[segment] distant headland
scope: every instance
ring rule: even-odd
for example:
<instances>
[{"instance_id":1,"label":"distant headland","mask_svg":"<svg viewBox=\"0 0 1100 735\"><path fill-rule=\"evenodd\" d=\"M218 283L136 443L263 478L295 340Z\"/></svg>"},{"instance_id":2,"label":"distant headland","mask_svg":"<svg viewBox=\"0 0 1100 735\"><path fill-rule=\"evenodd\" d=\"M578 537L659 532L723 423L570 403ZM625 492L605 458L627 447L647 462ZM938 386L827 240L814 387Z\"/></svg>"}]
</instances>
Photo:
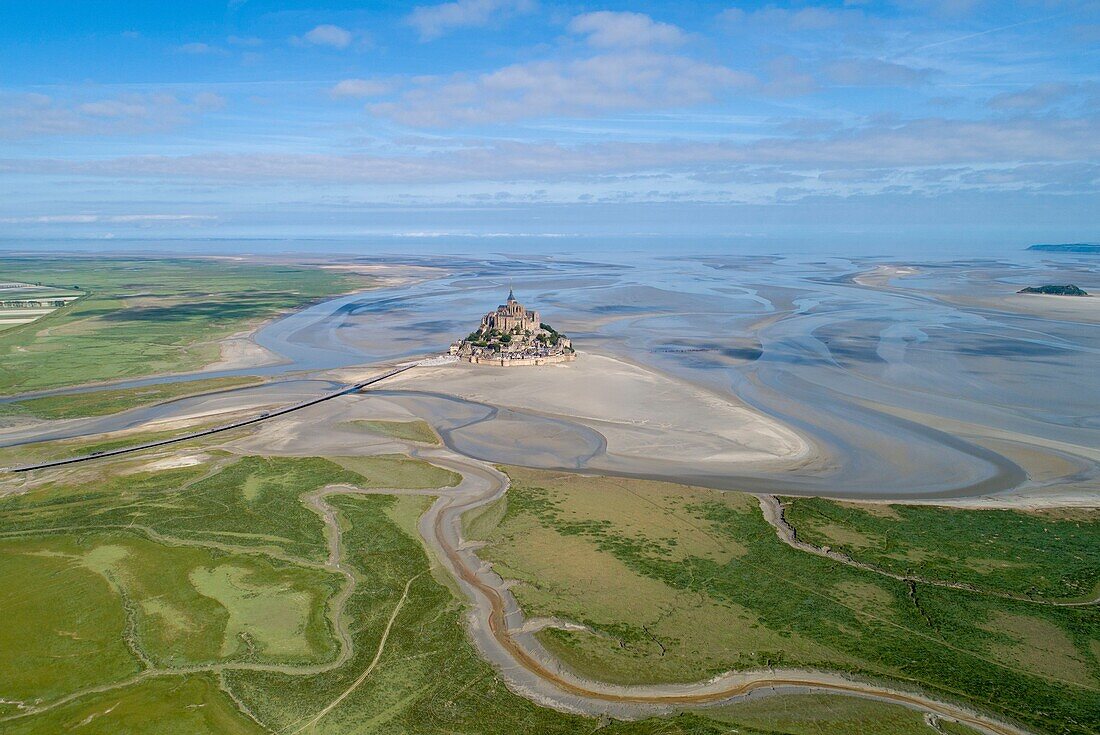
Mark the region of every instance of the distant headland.
<instances>
[{"instance_id":1,"label":"distant headland","mask_svg":"<svg viewBox=\"0 0 1100 735\"><path fill-rule=\"evenodd\" d=\"M541 321L540 312L527 310L517 299L510 288L506 302L484 316L479 327L464 339L451 345L449 353L474 364L487 364L507 367L530 365L541 365L575 360L575 352L569 339Z\"/></svg>"},{"instance_id":2,"label":"distant headland","mask_svg":"<svg viewBox=\"0 0 1100 735\"><path fill-rule=\"evenodd\" d=\"M1065 296L1088 296L1088 293L1076 286L1071 284L1065 285L1046 285L1035 287L1027 287L1017 292L1021 294L1035 294Z\"/></svg>"},{"instance_id":3,"label":"distant headland","mask_svg":"<svg viewBox=\"0 0 1100 735\"><path fill-rule=\"evenodd\" d=\"M1026 249L1032 251L1075 253L1100 254L1100 243L1057 243L1053 244L1038 244L1032 245Z\"/></svg>"}]
</instances>

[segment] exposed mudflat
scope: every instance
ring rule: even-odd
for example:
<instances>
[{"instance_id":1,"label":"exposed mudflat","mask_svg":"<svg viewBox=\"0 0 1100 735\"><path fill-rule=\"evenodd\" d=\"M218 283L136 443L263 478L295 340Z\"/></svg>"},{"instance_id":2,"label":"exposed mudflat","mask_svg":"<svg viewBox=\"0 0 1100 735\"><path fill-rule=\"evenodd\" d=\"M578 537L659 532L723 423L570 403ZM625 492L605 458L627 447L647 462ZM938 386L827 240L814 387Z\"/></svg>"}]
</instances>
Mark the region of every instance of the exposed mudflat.
<instances>
[{"instance_id":1,"label":"exposed mudflat","mask_svg":"<svg viewBox=\"0 0 1100 735\"><path fill-rule=\"evenodd\" d=\"M722 395L657 372L606 355L584 354L575 361L506 375L467 363L421 370L397 378L387 386L429 391L435 388L470 401L565 418L597 429L606 439L606 459L624 464L656 457L669 462L712 464L802 460L811 450L809 443L785 425L744 405L732 395ZM501 440L508 434L507 427L499 432Z\"/></svg>"},{"instance_id":2,"label":"exposed mudflat","mask_svg":"<svg viewBox=\"0 0 1100 735\"><path fill-rule=\"evenodd\" d=\"M571 259L496 257L484 259L432 257L404 259L414 278L315 305L261 328L254 336L256 364L249 368L244 346L231 373L296 374L306 378L93 419L51 424L21 422L0 432L0 445L152 425L158 428L290 402L385 365L441 352L504 296L509 280L522 300L574 339L581 356L575 363L530 369L456 365L419 368L378 394L399 417L427 419L453 450L473 458L523 465L642 476L752 491L875 499L1044 498L1100 503L1100 394L1095 367L1100 351L1100 323L1092 300L1018 296L1019 287L1034 282L1072 282L1094 291L1100 278L1095 261L1023 253L1010 260L811 259L802 257L719 255L693 257L610 254ZM382 257L339 266L394 265Z\"/></svg>"}]
</instances>

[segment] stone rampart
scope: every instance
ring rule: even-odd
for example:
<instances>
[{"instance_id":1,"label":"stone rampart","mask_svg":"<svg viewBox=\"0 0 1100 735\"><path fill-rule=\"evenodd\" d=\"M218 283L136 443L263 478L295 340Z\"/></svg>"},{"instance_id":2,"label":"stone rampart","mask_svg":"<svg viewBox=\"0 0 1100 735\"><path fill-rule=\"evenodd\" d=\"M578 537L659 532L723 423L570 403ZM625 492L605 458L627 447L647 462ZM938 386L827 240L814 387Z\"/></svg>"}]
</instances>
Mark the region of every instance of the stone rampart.
<instances>
[{"instance_id":1,"label":"stone rampart","mask_svg":"<svg viewBox=\"0 0 1100 735\"><path fill-rule=\"evenodd\" d=\"M462 358L473 364L509 367L536 366L573 361L576 357L576 353L565 353L565 354L513 359L499 357L481 356L471 356Z\"/></svg>"}]
</instances>

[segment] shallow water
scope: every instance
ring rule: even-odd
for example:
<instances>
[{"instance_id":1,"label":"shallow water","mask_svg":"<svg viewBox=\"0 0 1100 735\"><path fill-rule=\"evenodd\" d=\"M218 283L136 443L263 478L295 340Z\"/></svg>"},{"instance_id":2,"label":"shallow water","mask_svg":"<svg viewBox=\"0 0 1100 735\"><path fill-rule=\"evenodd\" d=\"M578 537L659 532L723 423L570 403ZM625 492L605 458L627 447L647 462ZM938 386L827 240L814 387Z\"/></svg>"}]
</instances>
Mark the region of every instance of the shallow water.
<instances>
[{"instance_id":1,"label":"shallow water","mask_svg":"<svg viewBox=\"0 0 1100 735\"><path fill-rule=\"evenodd\" d=\"M1074 487L1095 490L1099 474L1092 450L1100 446L1100 309L1072 317L1052 315L1047 301L1013 305L1004 300L1025 284L1073 282L1091 291L1100 285L1100 269L1094 259L1022 253L1011 259L939 260L740 255L673 256L648 253L594 253L586 257L408 258L407 262L445 268L445 276L409 286L366 292L319 304L267 326L256 335L259 343L287 360L286 365L228 373L273 374L393 361L444 351L451 341L464 335L513 287L521 300L574 340L579 350L603 351L730 395L797 428L827 455L826 467L811 471L717 476L658 462L612 468L603 460L600 434L580 424L422 393L396 392L393 398L433 423L451 447L484 460L538 466L623 472L746 489L884 497L972 495L1035 485L1012 448L1074 466ZM879 263L915 267L916 274L868 282L866 277ZM505 445L486 439L485 422L506 422L513 440Z\"/></svg>"}]
</instances>

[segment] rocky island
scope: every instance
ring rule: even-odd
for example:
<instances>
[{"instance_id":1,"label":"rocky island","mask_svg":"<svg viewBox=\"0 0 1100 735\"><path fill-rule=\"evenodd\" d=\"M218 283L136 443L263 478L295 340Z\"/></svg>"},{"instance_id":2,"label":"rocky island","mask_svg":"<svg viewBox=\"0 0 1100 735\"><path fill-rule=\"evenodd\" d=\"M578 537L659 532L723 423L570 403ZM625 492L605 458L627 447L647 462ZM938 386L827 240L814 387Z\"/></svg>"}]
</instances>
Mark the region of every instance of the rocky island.
<instances>
[{"instance_id":1,"label":"rocky island","mask_svg":"<svg viewBox=\"0 0 1100 735\"><path fill-rule=\"evenodd\" d=\"M1017 292L1021 294L1036 294L1066 296L1088 296L1088 293L1076 286L1071 284L1065 285L1046 285L1035 287L1027 287Z\"/></svg>"},{"instance_id":2,"label":"rocky island","mask_svg":"<svg viewBox=\"0 0 1100 735\"><path fill-rule=\"evenodd\" d=\"M495 365L504 367L548 364L575 360L575 352L569 339L541 321L540 312L528 310L518 301L510 288L506 302L484 316L479 327L464 339L451 345L449 353L471 363Z\"/></svg>"}]
</instances>

